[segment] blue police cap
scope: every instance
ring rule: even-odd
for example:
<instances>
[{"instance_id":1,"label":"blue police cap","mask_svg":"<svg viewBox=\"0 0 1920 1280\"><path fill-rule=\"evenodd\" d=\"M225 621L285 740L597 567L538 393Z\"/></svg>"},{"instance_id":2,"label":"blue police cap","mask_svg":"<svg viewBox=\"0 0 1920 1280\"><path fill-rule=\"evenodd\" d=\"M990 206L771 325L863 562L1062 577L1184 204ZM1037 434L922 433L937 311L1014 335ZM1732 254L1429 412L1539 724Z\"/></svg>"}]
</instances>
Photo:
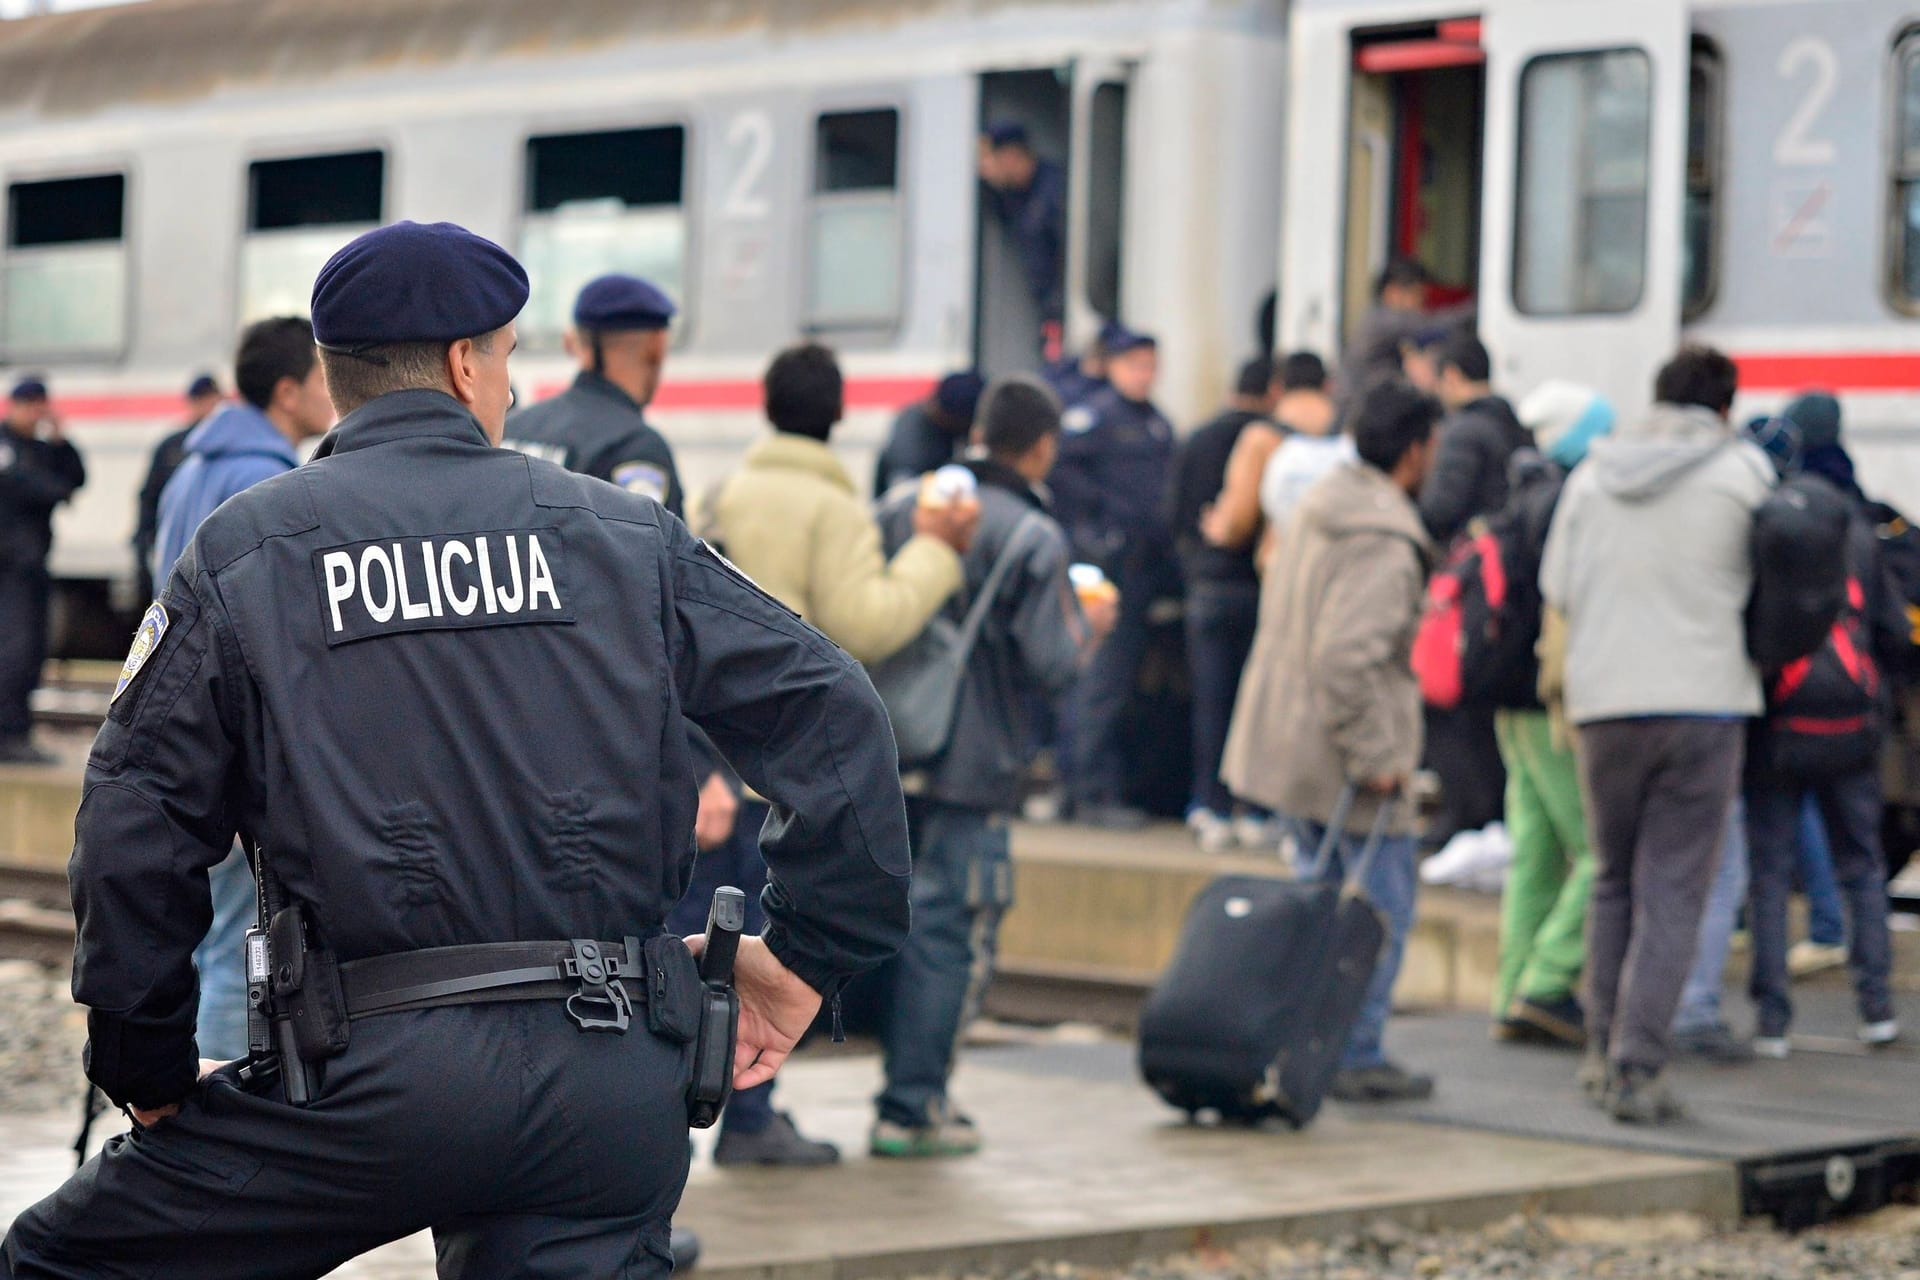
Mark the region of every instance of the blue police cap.
<instances>
[{"instance_id":1,"label":"blue police cap","mask_svg":"<svg viewBox=\"0 0 1920 1280\"><path fill-rule=\"evenodd\" d=\"M946 375L937 386L932 399L941 411L956 420L971 422L985 386L982 376L976 372L970 370Z\"/></svg>"},{"instance_id":2,"label":"blue police cap","mask_svg":"<svg viewBox=\"0 0 1920 1280\"><path fill-rule=\"evenodd\" d=\"M219 391L218 385L212 374L202 373L193 378L186 392L186 396L190 399L208 395L216 395Z\"/></svg>"},{"instance_id":3,"label":"blue police cap","mask_svg":"<svg viewBox=\"0 0 1920 1280\"><path fill-rule=\"evenodd\" d=\"M48 399L48 391L45 382L36 377L26 377L16 383L11 392L11 399L18 401L42 401Z\"/></svg>"},{"instance_id":4,"label":"blue police cap","mask_svg":"<svg viewBox=\"0 0 1920 1280\"><path fill-rule=\"evenodd\" d=\"M1100 337L1102 347L1108 356L1116 355L1146 347L1157 347L1157 339L1150 334L1132 329L1116 321L1110 321L1102 328Z\"/></svg>"},{"instance_id":5,"label":"blue police cap","mask_svg":"<svg viewBox=\"0 0 1920 1280\"><path fill-rule=\"evenodd\" d=\"M334 350L412 342L449 342L493 332L516 318L528 299L529 287L525 270L505 249L453 223L420 224L405 220L361 235L335 254L317 275L310 304L315 342Z\"/></svg>"},{"instance_id":6,"label":"blue police cap","mask_svg":"<svg viewBox=\"0 0 1920 1280\"><path fill-rule=\"evenodd\" d=\"M574 325L583 330L601 332L664 329L677 309L664 292L649 282L634 276L616 273L600 276L583 287L577 297L573 312Z\"/></svg>"},{"instance_id":7,"label":"blue police cap","mask_svg":"<svg viewBox=\"0 0 1920 1280\"><path fill-rule=\"evenodd\" d=\"M1029 136L1025 126L1015 121L1003 120L990 123L982 132L991 145L996 148L1010 145L1029 146Z\"/></svg>"}]
</instances>

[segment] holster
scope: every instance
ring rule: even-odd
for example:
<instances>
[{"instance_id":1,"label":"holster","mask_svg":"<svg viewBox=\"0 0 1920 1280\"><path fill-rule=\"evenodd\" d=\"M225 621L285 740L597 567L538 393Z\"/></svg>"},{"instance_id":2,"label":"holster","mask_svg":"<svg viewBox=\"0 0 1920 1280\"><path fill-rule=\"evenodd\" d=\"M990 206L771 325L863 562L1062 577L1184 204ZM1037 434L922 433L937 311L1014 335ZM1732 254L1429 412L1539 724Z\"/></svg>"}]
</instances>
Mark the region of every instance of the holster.
<instances>
[{"instance_id":1,"label":"holster","mask_svg":"<svg viewBox=\"0 0 1920 1280\"><path fill-rule=\"evenodd\" d=\"M276 1015L289 1021L300 1060L312 1065L343 1053L349 1045L349 1021L336 958L332 951L309 948L303 910L297 905L283 909L274 916L268 931L268 949L273 967L271 989Z\"/></svg>"},{"instance_id":2,"label":"holster","mask_svg":"<svg viewBox=\"0 0 1920 1280\"><path fill-rule=\"evenodd\" d=\"M695 1046L694 1067L688 1089L689 1124L695 1128L708 1128L717 1121L731 1094L739 1011L738 997L730 985L703 984L701 1019Z\"/></svg>"}]
</instances>

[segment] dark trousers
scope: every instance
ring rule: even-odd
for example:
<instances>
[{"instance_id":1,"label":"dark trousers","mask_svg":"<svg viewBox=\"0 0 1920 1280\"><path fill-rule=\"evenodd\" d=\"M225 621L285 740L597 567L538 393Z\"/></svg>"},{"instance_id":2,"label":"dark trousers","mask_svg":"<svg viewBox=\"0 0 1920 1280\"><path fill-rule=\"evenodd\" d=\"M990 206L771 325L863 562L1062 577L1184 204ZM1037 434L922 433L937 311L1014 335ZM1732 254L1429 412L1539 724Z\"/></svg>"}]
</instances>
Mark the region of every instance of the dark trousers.
<instances>
[{"instance_id":1,"label":"dark trousers","mask_svg":"<svg viewBox=\"0 0 1920 1280\"><path fill-rule=\"evenodd\" d=\"M1429 828L1428 843L1439 847L1461 831L1479 830L1503 816L1506 774L1494 726L1495 709L1482 706L1464 706L1451 710L1425 709L1424 764L1438 776L1441 787L1440 809Z\"/></svg>"},{"instance_id":2,"label":"dark trousers","mask_svg":"<svg viewBox=\"0 0 1920 1280\"><path fill-rule=\"evenodd\" d=\"M1578 753L1596 864L1587 924L1586 1020L1589 1035L1618 1064L1658 1071L1670 1055L1670 1028L1693 960L1708 891L1719 865L1722 838L1741 772L1745 729L1743 721L1673 717L1592 722L1579 728Z\"/></svg>"},{"instance_id":3,"label":"dark trousers","mask_svg":"<svg viewBox=\"0 0 1920 1280\"><path fill-rule=\"evenodd\" d=\"M60 1189L18 1217L0 1247L0 1276L12 1280L146 1280L157 1275L219 1280L311 1280L388 1241L433 1228L442 1280L602 1277L663 1280L670 1274L669 1223L685 1182L689 1155L685 1097L692 1051L654 1037L639 1017L627 1034L583 1033L568 1021L558 1000L419 1010L357 1020L347 1053L327 1063L321 1095L310 1108L289 1108L276 1082L257 1093L242 1091L228 1067L198 1087L175 1117L115 1138Z\"/></svg>"},{"instance_id":4,"label":"dark trousers","mask_svg":"<svg viewBox=\"0 0 1920 1280\"><path fill-rule=\"evenodd\" d=\"M1820 810L1848 922L1848 959L1860 1015L1866 1023L1893 1018L1890 990L1891 950L1884 864L1880 850L1882 795L1878 770L1869 769L1814 783L1749 786L1745 795L1750 860L1749 911L1752 951L1749 990L1758 1014L1758 1034L1768 1037L1785 1036L1792 1018L1787 950L1788 900L1798 852L1803 798L1810 796Z\"/></svg>"},{"instance_id":5,"label":"dark trousers","mask_svg":"<svg viewBox=\"0 0 1920 1280\"><path fill-rule=\"evenodd\" d=\"M0 741L27 737L32 727L30 696L39 684L47 650L47 628L50 579L43 565L0 565Z\"/></svg>"},{"instance_id":6,"label":"dark trousers","mask_svg":"<svg viewBox=\"0 0 1920 1280\"><path fill-rule=\"evenodd\" d=\"M1124 714L1133 695L1150 638L1149 613L1152 602L1168 585L1167 562L1157 548L1131 547L1120 556L1113 575L1120 593L1120 613L1114 630L1099 647L1072 692L1068 732L1072 762L1068 789L1075 805L1115 805L1125 801L1126 753L1120 730Z\"/></svg>"},{"instance_id":7,"label":"dark trousers","mask_svg":"<svg viewBox=\"0 0 1920 1280\"><path fill-rule=\"evenodd\" d=\"M699 852L687 890L668 918L668 930L685 937L705 931L714 890L729 885L743 890L747 900L745 934L758 935L766 928L760 896L767 883L767 872L758 841L770 809L765 803L748 801L741 804L731 838L714 849ZM774 1118L772 1095L776 1081L733 1093L721 1117L724 1129L745 1133L761 1133Z\"/></svg>"},{"instance_id":8,"label":"dark trousers","mask_svg":"<svg viewBox=\"0 0 1920 1280\"><path fill-rule=\"evenodd\" d=\"M1185 620L1187 653L1192 688L1193 779L1190 804L1224 816L1231 813L1235 801L1218 774L1241 677L1252 645L1258 619L1259 583L1193 580L1187 591Z\"/></svg>"},{"instance_id":9,"label":"dark trousers","mask_svg":"<svg viewBox=\"0 0 1920 1280\"><path fill-rule=\"evenodd\" d=\"M913 858L912 929L902 950L883 967L876 980L884 994L881 1033L886 1084L877 1101L880 1118L908 1126L926 1126L944 1103L960 1035L977 1011L993 969L999 923L1014 897L1007 821L988 812L909 797L908 814Z\"/></svg>"}]
</instances>

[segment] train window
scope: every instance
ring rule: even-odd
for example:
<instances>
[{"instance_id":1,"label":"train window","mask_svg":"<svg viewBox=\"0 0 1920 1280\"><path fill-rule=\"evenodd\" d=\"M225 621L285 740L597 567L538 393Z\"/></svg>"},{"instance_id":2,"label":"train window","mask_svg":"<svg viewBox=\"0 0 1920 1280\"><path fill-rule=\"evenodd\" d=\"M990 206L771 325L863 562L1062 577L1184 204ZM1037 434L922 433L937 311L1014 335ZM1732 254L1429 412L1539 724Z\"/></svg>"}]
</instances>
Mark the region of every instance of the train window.
<instances>
[{"instance_id":1,"label":"train window","mask_svg":"<svg viewBox=\"0 0 1920 1280\"><path fill-rule=\"evenodd\" d=\"M687 228L684 204L686 130L677 125L533 137L528 141L526 202L520 253L531 279L531 296L519 322L520 339L530 347L552 349L570 324L572 302L580 287L595 277L612 271L638 275L659 286L684 309Z\"/></svg>"},{"instance_id":2,"label":"train window","mask_svg":"<svg viewBox=\"0 0 1920 1280\"><path fill-rule=\"evenodd\" d=\"M1897 45L1896 58L1899 81L1895 107L1898 117L1892 161L1893 192L1895 225L1892 240L1892 285L1896 302L1908 310L1920 310L1920 30L1908 32Z\"/></svg>"},{"instance_id":3,"label":"train window","mask_svg":"<svg viewBox=\"0 0 1920 1280\"><path fill-rule=\"evenodd\" d=\"M1687 320L1697 319L1710 306L1717 288L1719 206L1718 195L1723 102L1722 62L1717 48L1697 38L1693 45L1689 83L1682 281L1682 315Z\"/></svg>"},{"instance_id":4,"label":"train window","mask_svg":"<svg viewBox=\"0 0 1920 1280\"><path fill-rule=\"evenodd\" d=\"M306 314L314 278L330 256L353 238L383 220L385 153L371 151L258 161L249 165L247 233L241 248L239 300L241 324L270 316Z\"/></svg>"},{"instance_id":5,"label":"train window","mask_svg":"<svg viewBox=\"0 0 1920 1280\"><path fill-rule=\"evenodd\" d=\"M0 277L6 303L0 321L0 342L7 360L112 357L124 350L127 336L128 267L125 237L125 175L117 174L11 184L9 188L6 254Z\"/></svg>"},{"instance_id":6,"label":"train window","mask_svg":"<svg viewBox=\"0 0 1920 1280\"><path fill-rule=\"evenodd\" d=\"M1124 202L1125 122L1127 86L1121 83L1104 83L1094 90L1090 106L1090 121L1088 179L1090 197L1087 212L1085 273L1087 301L1093 310L1103 317L1116 317L1121 313L1122 217Z\"/></svg>"},{"instance_id":7,"label":"train window","mask_svg":"<svg viewBox=\"0 0 1920 1280\"><path fill-rule=\"evenodd\" d=\"M902 244L898 188L899 112L891 108L821 114L817 120L805 321L813 329L881 329L895 322L900 309Z\"/></svg>"},{"instance_id":8,"label":"train window","mask_svg":"<svg viewBox=\"0 0 1920 1280\"><path fill-rule=\"evenodd\" d=\"M1651 76L1649 59L1642 50L1625 49L1536 57L1521 73L1519 169L1514 244L1514 305L1524 313L1542 315L1624 312L1636 307L1643 289L1647 241L1646 212L1650 146Z\"/></svg>"}]
</instances>

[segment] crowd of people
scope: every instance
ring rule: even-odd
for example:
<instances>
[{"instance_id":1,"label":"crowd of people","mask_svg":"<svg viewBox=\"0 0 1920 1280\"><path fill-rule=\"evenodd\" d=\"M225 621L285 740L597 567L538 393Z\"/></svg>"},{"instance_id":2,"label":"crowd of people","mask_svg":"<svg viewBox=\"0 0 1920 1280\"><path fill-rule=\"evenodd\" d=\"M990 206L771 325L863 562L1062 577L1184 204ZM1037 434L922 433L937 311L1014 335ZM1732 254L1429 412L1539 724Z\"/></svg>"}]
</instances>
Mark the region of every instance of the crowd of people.
<instances>
[{"instance_id":1,"label":"crowd of people","mask_svg":"<svg viewBox=\"0 0 1920 1280\"><path fill-rule=\"evenodd\" d=\"M1052 754L1058 816L1106 830L1140 827L1148 816L1129 794L1129 710L1161 605L1179 601L1190 698L1191 776L1185 820L1202 850L1267 849L1336 881L1361 868L1390 939L1342 1058L1333 1096L1359 1102L1425 1097L1435 1083L1384 1052L1391 993L1414 914L1422 852L1499 821L1511 838L1494 1017L1495 1038L1586 1047L1581 1081L1617 1119L1659 1122L1680 1110L1660 1071L1675 1050L1729 1060L1788 1053L1789 978L1813 947L1852 966L1866 1044L1894 1040L1877 756L1910 644L1903 592L1880 549L1883 515L1855 485L1833 396L1814 393L1743 431L1729 424L1736 370L1716 351L1686 348L1657 374L1652 410L1626 423L1590 388L1552 381L1511 405L1468 313L1429 310L1418 264L1393 262L1337 375L1312 351L1247 359L1221 412L1182 435L1154 404L1158 340L1117 321L1034 377L954 372L900 413L864 487L831 448L846 403L836 354L813 342L779 352L762 378L768 433L707 493L686 493L669 443L644 417L666 371L673 302L646 280L607 275L580 291L565 348L579 369L569 390L506 417L503 444L660 502L788 609L873 671L896 719L925 712L889 694L949 665L933 749L901 760L914 860L914 927L898 957L847 991L848 1010L873 1019L885 1053L869 1149L889 1158L966 1154L982 1137L947 1092L957 1042L992 970L996 930L1013 897L1008 821L1030 800L1035 756ZM239 340L231 400L209 373L188 388L192 419L158 446L141 497L136 546L145 580L164 583L202 521L232 495L299 465L301 448L335 421L310 322L287 316L252 324ZM1 756L35 761L25 701L42 655L49 515L85 479L39 382L16 386L0 443ZM1849 503L1848 601L1820 649L1783 670L1758 667L1749 648L1753 515L1784 475L1815 477ZM672 927L697 933L713 886L741 885L757 918L767 805L690 724L698 787L696 874ZM237 847L212 873L213 923L198 953L200 1052L223 1060L246 1055L245 988L233 958L256 911L247 859ZM828 1164L840 1154L773 1106L771 1082L734 1096L715 1157L723 1164ZM1435 696L1433 629L1464 583L1506 637L1495 663L1458 696ZM1757 1038L1736 1037L1719 1009L1722 967L1742 914L1751 940ZM1397 803L1369 857L1360 849L1382 806L1411 797L1428 769L1439 778L1438 812ZM1797 878L1813 902L1813 937L1789 950L1786 903ZM1025 140L994 136L983 145L1013 156Z\"/></svg>"}]
</instances>

